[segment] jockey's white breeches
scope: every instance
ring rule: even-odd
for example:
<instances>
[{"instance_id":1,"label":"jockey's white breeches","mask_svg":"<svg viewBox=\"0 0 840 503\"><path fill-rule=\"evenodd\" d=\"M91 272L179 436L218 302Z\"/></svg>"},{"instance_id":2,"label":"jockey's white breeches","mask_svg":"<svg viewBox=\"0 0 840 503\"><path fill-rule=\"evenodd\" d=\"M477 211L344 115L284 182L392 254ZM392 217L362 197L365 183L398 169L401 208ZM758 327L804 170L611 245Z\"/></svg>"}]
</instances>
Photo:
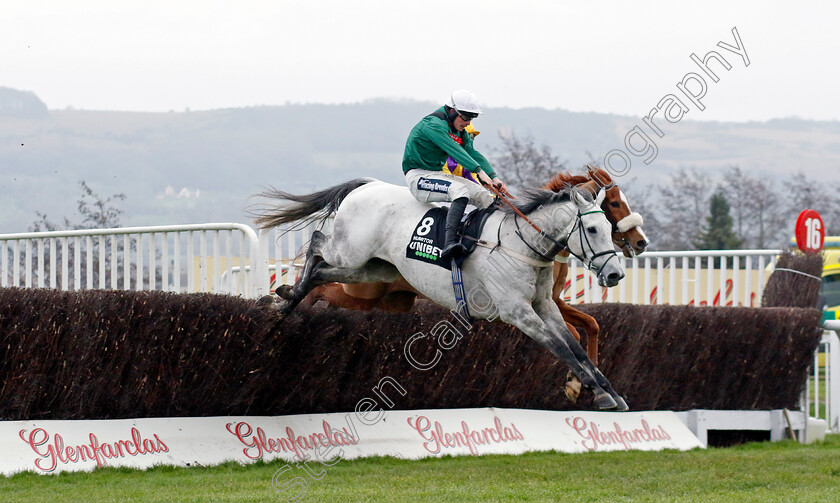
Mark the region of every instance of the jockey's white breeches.
<instances>
[{"instance_id":1,"label":"jockey's white breeches","mask_svg":"<svg viewBox=\"0 0 840 503\"><path fill-rule=\"evenodd\" d=\"M461 177L441 172L418 169L411 169L405 176L406 182L411 193L416 199L422 202L450 202L463 197L468 198L470 204L480 208L485 208L491 205L495 199L492 193L478 184Z\"/></svg>"}]
</instances>

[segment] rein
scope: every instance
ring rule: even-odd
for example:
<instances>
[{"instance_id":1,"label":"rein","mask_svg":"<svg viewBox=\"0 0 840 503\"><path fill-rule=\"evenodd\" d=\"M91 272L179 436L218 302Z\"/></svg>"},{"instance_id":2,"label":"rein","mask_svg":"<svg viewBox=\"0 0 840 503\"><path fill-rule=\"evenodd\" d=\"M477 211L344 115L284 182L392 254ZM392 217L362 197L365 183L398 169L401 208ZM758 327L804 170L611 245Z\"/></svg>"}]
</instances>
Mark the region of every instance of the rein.
<instances>
[{"instance_id":1,"label":"rein","mask_svg":"<svg viewBox=\"0 0 840 503\"><path fill-rule=\"evenodd\" d=\"M527 222L540 234L544 234L542 230L535 224L530 220L507 199L503 193L496 188L491 184L486 186L497 196L498 200L499 199L508 205L514 212L517 215L523 219Z\"/></svg>"},{"instance_id":2,"label":"rein","mask_svg":"<svg viewBox=\"0 0 840 503\"><path fill-rule=\"evenodd\" d=\"M508 205L514 212L516 216L520 217L524 220L542 236L550 240L557 247L557 251L549 256L540 252L532 247L523 237L517 220L515 218L514 222L517 228L517 234L526 246L540 257L547 261L552 261L551 257L561 250L566 247L566 243L561 243L547 235L535 224L529 219L514 205L508 200L502 192L491 184L487 186L497 197L499 199Z\"/></svg>"},{"instance_id":3,"label":"rein","mask_svg":"<svg viewBox=\"0 0 840 503\"><path fill-rule=\"evenodd\" d=\"M564 242L560 242L546 234L507 199L504 194L493 186L489 185L489 189L502 201L508 205L514 212L516 216L520 217L533 227L539 234L554 243L556 250L550 250L546 255L537 250L526 241L520 230L518 222L515 217L514 222L517 228L516 234L528 248L550 264L553 260L553 257L562 250L567 248L568 239L577 227L582 248L584 241L593 254L588 259L581 257L569 250L569 253L591 268L595 259L604 255L613 254L610 258L617 257L615 250L611 250L598 253L594 253L594 249L585 233L583 231L582 216L595 213L605 213L602 209L594 210L582 213L578 209L575 225L570 231ZM607 175L608 181L613 182ZM500 240L497 247L501 247ZM501 222L499 229L501 231ZM606 262L602 265L606 266Z\"/></svg>"},{"instance_id":4,"label":"rein","mask_svg":"<svg viewBox=\"0 0 840 503\"><path fill-rule=\"evenodd\" d=\"M564 243L560 242L540 231L540 235L549 240L553 243L555 248L545 253L543 253L537 250L527 242L521 232L517 219L515 217L514 222L517 229L516 234L525 245L540 257L547 261L551 261L553 256L563 249L566 248L568 240L568 235ZM579 219L580 214L578 216Z\"/></svg>"}]
</instances>

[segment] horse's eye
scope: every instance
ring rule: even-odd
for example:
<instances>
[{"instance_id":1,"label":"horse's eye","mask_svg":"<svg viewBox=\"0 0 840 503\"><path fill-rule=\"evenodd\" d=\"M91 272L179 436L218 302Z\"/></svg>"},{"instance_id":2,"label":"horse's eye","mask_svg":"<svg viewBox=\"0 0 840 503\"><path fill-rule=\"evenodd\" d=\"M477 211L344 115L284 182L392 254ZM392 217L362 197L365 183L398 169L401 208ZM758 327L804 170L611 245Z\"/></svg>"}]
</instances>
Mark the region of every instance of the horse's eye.
<instances>
[{"instance_id":1,"label":"horse's eye","mask_svg":"<svg viewBox=\"0 0 840 503\"><path fill-rule=\"evenodd\" d=\"M620 207L620 203L617 201L614 201L610 202L610 205L615 208L619 208Z\"/></svg>"},{"instance_id":2,"label":"horse's eye","mask_svg":"<svg viewBox=\"0 0 840 503\"><path fill-rule=\"evenodd\" d=\"M597 234L597 228L593 226L587 228L587 232L591 234Z\"/></svg>"}]
</instances>

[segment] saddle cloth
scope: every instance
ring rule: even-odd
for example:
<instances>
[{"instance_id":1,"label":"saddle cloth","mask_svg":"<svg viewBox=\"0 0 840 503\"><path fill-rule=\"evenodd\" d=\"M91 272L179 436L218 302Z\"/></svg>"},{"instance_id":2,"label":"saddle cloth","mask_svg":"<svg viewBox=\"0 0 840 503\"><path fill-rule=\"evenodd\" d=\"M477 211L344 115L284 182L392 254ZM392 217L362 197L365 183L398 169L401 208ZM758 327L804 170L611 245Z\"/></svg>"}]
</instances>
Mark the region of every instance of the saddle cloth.
<instances>
[{"instance_id":1,"label":"saddle cloth","mask_svg":"<svg viewBox=\"0 0 840 503\"><path fill-rule=\"evenodd\" d=\"M435 207L428 210L417 224L406 247L406 257L412 259L434 264L451 271L451 260L443 260L440 256L445 240L445 224L447 212L447 208ZM469 213L462 222L458 235L461 242L467 250L461 259L473 252L477 245L477 240L480 235L488 217L497 209L498 205L494 204L484 209L476 209Z\"/></svg>"}]
</instances>

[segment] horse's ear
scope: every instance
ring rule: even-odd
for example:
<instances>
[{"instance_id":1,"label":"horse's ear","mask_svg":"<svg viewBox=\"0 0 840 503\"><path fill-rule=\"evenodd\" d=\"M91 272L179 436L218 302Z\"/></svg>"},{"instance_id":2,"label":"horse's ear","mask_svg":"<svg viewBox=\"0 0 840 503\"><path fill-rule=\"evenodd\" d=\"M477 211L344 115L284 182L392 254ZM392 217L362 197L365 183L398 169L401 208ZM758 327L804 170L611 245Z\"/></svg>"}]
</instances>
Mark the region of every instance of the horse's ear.
<instances>
[{"instance_id":1,"label":"horse's ear","mask_svg":"<svg viewBox=\"0 0 840 503\"><path fill-rule=\"evenodd\" d=\"M571 200L575 203L577 207L582 209L590 207L594 203L595 199L593 194L588 190L584 187L580 187L576 186L571 189L570 194Z\"/></svg>"},{"instance_id":2,"label":"horse's ear","mask_svg":"<svg viewBox=\"0 0 840 503\"><path fill-rule=\"evenodd\" d=\"M606 191L602 189L598 193L595 201L595 205L600 208L603 203L605 199L606 193Z\"/></svg>"}]
</instances>

